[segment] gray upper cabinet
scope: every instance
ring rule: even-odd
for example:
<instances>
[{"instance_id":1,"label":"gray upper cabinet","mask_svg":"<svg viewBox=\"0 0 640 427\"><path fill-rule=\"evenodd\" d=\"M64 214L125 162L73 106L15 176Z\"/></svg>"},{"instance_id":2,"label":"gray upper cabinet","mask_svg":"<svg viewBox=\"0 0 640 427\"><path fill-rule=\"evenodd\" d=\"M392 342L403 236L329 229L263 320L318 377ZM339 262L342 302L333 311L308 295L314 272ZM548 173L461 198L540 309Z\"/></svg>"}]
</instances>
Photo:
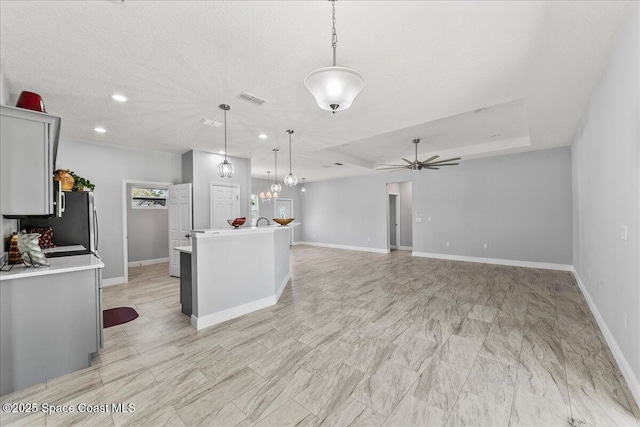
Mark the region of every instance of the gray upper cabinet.
<instances>
[{"instance_id":1,"label":"gray upper cabinet","mask_svg":"<svg viewBox=\"0 0 640 427\"><path fill-rule=\"evenodd\" d=\"M53 177L60 125L60 118L46 114L24 109L5 106L1 106L0 137L0 213L4 215L51 215L55 213L55 197Z\"/></svg>"}]
</instances>

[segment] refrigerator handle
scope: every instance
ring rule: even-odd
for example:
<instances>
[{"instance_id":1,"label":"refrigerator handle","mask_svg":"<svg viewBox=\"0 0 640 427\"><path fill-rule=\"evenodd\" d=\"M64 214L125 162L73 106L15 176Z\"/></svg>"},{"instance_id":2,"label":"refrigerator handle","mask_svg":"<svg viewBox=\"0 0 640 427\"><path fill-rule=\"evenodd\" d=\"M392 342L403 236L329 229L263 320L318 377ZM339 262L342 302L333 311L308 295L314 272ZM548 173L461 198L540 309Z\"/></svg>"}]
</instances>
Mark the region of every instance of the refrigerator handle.
<instances>
[{"instance_id":1,"label":"refrigerator handle","mask_svg":"<svg viewBox=\"0 0 640 427\"><path fill-rule=\"evenodd\" d=\"M97 252L98 251L99 237L99 233L98 220L97 211L94 207L93 215L94 213L94 219L95 239L95 246L94 250Z\"/></svg>"}]
</instances>

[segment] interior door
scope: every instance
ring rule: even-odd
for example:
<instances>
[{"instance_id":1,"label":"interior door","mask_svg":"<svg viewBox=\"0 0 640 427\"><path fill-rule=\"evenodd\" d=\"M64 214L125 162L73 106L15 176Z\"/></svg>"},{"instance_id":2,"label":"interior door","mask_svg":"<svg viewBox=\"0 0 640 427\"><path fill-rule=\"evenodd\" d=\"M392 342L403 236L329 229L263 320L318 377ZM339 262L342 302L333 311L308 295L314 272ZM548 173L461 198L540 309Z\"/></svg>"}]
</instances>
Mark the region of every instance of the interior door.
<instances>
[{"instance_id":1,"label":"interior door","mask_svg":"<svg viewBox=\"0 0 640 427\"><path fill-rule=\"evenodd\" d=\"M230 227L227 221L229 219L233 219L239 216L239 188L236 186L226 186L211 183L210 190L210 198L211 202L210 211L210 229L227 229Z\"/></svg>"},{"instance_id":2,"label":"interior door","mask_svg":"<svg viewBox=\"0 0 640 427\"><path fill-rule=\"evenodd\" d=\"M172 248L180 246L188 246L191 244L190 235L192 228L192 184L184 184L172 185L168 187L169 231L169 247L170 269L170 275L176 277L180 277L180 253Z\"/></svg>"}]
</instances>

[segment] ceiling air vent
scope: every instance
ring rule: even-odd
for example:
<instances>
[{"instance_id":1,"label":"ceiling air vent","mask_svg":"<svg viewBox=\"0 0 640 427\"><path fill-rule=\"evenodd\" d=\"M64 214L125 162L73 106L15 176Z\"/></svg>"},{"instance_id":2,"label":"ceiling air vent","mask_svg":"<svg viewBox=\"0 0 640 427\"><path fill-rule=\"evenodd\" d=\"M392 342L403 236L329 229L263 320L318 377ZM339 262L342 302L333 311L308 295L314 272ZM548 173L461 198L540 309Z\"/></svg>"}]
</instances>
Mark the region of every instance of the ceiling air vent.
<instances>
[{"instance_id":1,"label":"ceiling air vent","mask_svg":"<svg viewBox=\"0 0 640 427\"><path fill-rule=\"evenodd\" d=\"M250 94L245 92L241 92L237 97L238 98L245 101L259 106L267 102L266 100Z\"/></svg>"},{"instance_id":2,"label":"ceiling air vent","mask_svg":"<svg viewBox=\"0 0 640 427\"><path fill-rule=\"evenodd\" d=\"M213 120L207 119L201 119L199 123L206 126L219 127L221 126L221 123Z\"/></svg>"},{"instance_id":3,"label":"ceiling air vent","mask_svg":"<svg viewBox=\"0 0 640 427\"><path fill-rule=\"evenodd\" d=\"M334 165L339 166L343 166L344 164L339 162L335 162Z\"/></svg>"}]
</instances>

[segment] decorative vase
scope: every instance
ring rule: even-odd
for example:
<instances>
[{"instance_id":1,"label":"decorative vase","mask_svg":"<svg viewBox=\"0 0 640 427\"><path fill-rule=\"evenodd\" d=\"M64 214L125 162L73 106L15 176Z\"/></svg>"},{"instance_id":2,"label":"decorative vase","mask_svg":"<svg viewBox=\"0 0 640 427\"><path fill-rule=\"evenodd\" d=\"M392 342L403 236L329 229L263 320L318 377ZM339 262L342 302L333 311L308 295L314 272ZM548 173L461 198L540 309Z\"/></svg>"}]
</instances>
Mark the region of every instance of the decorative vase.
<instances>
[{"instance_id":1,"label":"decorative vase","mask_svg":"<svg viewBox=\"0 0 640 427\"><path fill-rule=\"evenodd\" d=\"M61 183L62 191L72 191L75 183L75 180L68 170L59 169L55 172L54 181L60 181Z\"/></svg>"}]
</instances>

